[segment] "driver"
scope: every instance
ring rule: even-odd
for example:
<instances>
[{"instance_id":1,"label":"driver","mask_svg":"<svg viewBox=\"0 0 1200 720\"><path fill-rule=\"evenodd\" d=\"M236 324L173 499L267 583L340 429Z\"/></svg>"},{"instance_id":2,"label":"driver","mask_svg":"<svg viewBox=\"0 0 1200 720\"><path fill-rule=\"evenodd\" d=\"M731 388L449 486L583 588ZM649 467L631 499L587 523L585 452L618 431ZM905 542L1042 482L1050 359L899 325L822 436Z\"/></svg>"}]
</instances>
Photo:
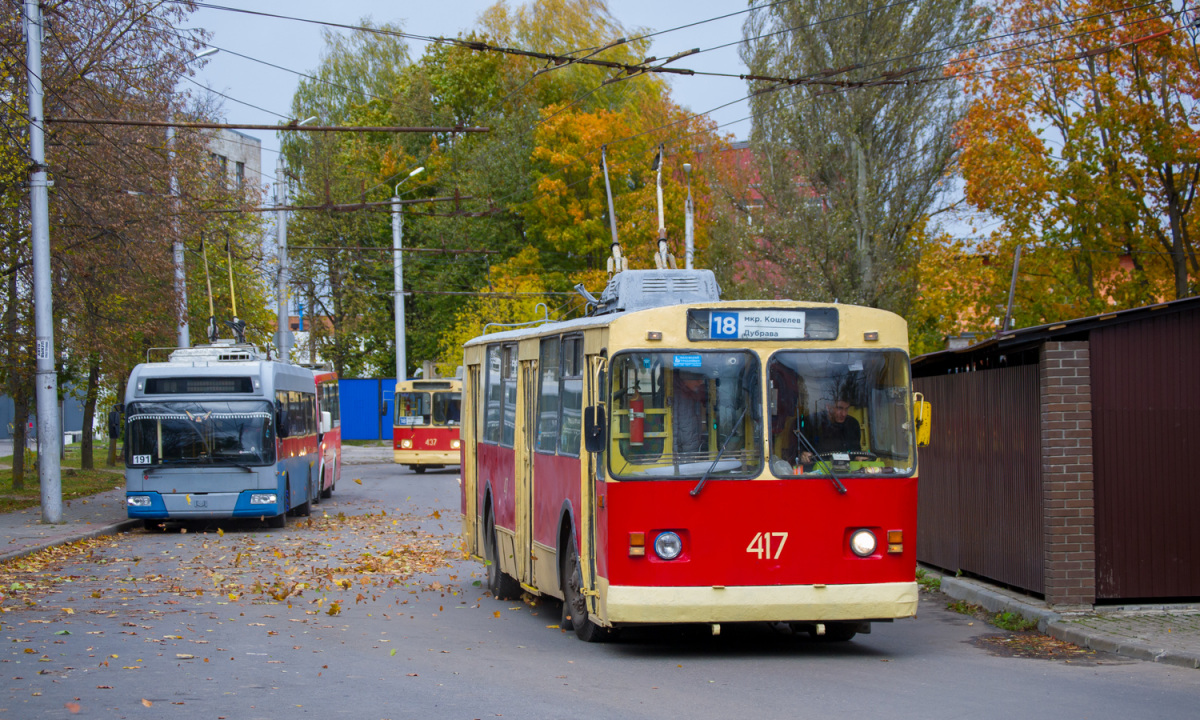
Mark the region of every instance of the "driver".
<instances>
[{"instance_id":1,"label":"driver","mask_svg":"<svg viewBox=\"0 0 1200 720\"><path fill-rule=\"evenodd\" d=\"M851 404L844 398L839 398L832 403L826 405L826 410L817 415L812 442L817 451L822 454L837 452L851 452L861 450L861 429L857 420L848 414ZM811 452L806 451L801 453L801 462L811 464L814 460Z\"/></svg>"}]
</instances>

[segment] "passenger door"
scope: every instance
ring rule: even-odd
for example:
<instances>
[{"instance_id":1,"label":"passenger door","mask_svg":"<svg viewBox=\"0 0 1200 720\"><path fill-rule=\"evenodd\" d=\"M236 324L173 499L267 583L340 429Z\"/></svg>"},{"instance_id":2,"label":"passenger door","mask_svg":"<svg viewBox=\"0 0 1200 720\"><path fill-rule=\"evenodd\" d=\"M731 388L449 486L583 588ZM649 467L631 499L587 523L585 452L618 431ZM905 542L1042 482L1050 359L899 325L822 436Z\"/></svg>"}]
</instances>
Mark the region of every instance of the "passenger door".
<instances>
[{"instance_id":1,"label":"passenger door","mask_svg":"<svg viewBox=\"0 0 1200 720\"><path fill-rule=\"evenodd\" d=\"M518 392L519 402L514 446L516 466L516 532L515 557L519 580L530 587L534 586L532 555L533 551L533 456L536 437L536 417L539 377L536 359L522 359L520 363Z\"/></svg>"},{"instance_id":2,"label":"passenger door","mask_svg":"<svg viewBox=\"0 0 1200 720\"><path fill-rule=\"evenodd\" d=\"M462 478L464 540L468 551L479 556L483 556L482 542L479 541L478 514L478 491L477 484L478 474L476 445L478 441L479 409L483 404L480 394L480 365L470 365L467 374L467 388L462 397L460 432L460 442L462 457L460 468Z\"/></svg>"}]
</instances>

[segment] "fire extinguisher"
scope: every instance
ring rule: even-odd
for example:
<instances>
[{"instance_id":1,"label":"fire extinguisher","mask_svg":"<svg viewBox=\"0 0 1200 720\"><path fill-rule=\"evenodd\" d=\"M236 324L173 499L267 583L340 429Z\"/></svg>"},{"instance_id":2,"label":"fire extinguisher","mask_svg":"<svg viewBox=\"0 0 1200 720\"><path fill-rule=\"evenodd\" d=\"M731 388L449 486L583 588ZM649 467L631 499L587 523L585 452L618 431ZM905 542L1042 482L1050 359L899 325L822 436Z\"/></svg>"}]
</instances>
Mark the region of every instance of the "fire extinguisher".
<instances>
[{"instance_id":1,"label":"fire extinguisher","mask_svg":"<svg viewBox=\"0 0 1200 720\"><path fill-rule=\"evenodd\" d=\"M631 398L629 403L630 417L630 436L629 441L631 446L641 446L644 442L644 424L645 422L644 401L639 391Z\"/></svg>"}]
</instances>

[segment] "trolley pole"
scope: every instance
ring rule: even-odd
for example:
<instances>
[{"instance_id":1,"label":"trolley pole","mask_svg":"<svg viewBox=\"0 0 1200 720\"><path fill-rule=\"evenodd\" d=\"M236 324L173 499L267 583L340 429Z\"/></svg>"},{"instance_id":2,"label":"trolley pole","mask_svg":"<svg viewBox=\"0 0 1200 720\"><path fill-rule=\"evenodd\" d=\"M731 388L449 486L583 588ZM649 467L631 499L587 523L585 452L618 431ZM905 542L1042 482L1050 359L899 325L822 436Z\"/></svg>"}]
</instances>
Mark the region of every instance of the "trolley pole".
<instances>
[{"instance_id":1,"label":"trolley pole","mask_svg":"<svg viewBox=\"0 0 1200 720\"><path fill-rule=\"evenodd\" d=\"M409 179L423 172L424 166L415 169L395 186L392 205L393 265L396 366L396 380L400 381L406 379L406 343L405 310L403 283L402 241L403 235L402 207L399 195L399 187Z\"/></svg>"},{"instance_id":2,"label":"trolley pole","mask_svg":"<svg viewBox=\"0 0 1200 720\"><path fill-rule=\"evenodd\" d=\"M683 168L687 178L688 192L685 207L685 267L688 271L693 269L694 251L694 206L691 189L691 175L692 167L690 163L684 163Z\"/></svg>"},{"instance_id":3,"label":"trolley pole","mask_svg":"<svg viewBox=\"0 0 1200 720\"><path fill-rule=\"evenodd\" d=\"M288 309L288 281L287 236L287 203L288 189L286 184L284 159L281 155L277 164L275 190L275 199L277 207L276 223L278 251L277 300L277 329L276 343L279 353L279 360L286 363L290 362L291 339L290 320Z\"/></svg>"},{"instance_id":4,"label":"trolley pole","mask_svg":"<svg viewBox=\"0 0 1200 720\"><path fill-rule=\"evenodd\" d=\"M41 57L42 17L38 0L25 0L24 24L27 42L28 106L31 162L30 200L31 212L31 239L33 254L36 351L36 379L35 388L38 424L39 454L39 478L41 490L42 520L46 523L62 523L61 472L60 460L63 437L60 431L54 346L50 246L48 211L48 188L45 163L43 94Z\"/></svg>"}]
</instances>

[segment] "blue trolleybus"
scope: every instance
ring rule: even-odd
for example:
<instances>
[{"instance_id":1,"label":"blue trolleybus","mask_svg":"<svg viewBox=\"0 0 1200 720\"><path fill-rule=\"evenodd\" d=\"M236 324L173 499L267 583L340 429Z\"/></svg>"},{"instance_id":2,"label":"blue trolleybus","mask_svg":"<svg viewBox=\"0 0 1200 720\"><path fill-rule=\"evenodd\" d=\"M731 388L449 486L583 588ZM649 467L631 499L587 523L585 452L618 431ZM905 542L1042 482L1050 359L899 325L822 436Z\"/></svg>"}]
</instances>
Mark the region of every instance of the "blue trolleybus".
<instances>
[{"instance_id":1,"label":"blue trolleybus","mask_svg":"<svg viewBox=\"0 0 1200 720\"><path fill-rule=\"evenodd\" d=\"M270 360L254 346L219 340L216 344L175 350L166 362L146 362L135 367L128 382L125 400L127 435L125 451L128 517L143 520L148 530L162 529L166 522L219 518L260 518L273 527L284 527L287 515L308 515L320 496L319 435L324 414L319 414L313 370Z\"/></svg>"}]
</instances>

